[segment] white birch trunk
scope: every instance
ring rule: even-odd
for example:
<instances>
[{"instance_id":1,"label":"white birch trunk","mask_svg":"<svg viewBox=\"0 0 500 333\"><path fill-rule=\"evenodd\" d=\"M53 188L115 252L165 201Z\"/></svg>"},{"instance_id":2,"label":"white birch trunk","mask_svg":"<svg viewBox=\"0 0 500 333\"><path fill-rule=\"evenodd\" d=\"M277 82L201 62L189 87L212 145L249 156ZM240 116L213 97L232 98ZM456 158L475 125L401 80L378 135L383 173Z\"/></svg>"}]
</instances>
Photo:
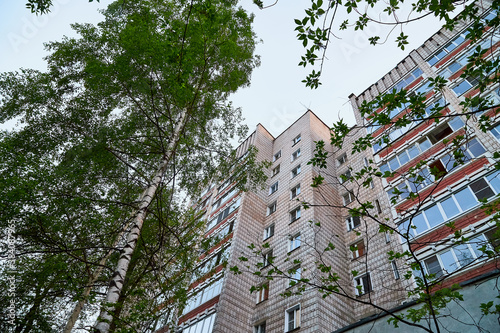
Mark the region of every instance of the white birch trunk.
<instances>
[{"instance_id":1,"label":"white birch trunk","mask_svg":"<svg viewBox=\"0 0 500 333\"><path fill-rule=\"evenodd\" d=\"M71 314L63 331L63 333L71 333L72 330L84 306L96 280L98 279L102 272L106 263L106 262L113 252L113 250L111 250L99 261L99 265L95 272L90 276L88 283L82 295L82 299L79 300L75 306ZM118 235L113 243L111 247L114 248L116 247L123 234L130 225L129 222L122 230Z\"/></svg>"},{"instance_id":2,"label":"white birch trunk","mask_svg":"<svg viewBox=\"0 0 500 333\"><path fill-rule=\"evenodd\" d=\"M99 317L95 326L95 331L101 333L108 333L112 319L111 313L113 310L122 290L128 267L137 243L147 211L147 209L155 195L158 187L166 171L168 165L174 153L180 138L181 133L186 125L188 117L187 110L184 109L174 131L173 136L161 161L158 169L149 186L143 193L140 199L140 204L138 209L132 222L132 228L127 237L127 242L121 253L116 269L110 283L106 297Z\"/></svg>"}]
</instances>

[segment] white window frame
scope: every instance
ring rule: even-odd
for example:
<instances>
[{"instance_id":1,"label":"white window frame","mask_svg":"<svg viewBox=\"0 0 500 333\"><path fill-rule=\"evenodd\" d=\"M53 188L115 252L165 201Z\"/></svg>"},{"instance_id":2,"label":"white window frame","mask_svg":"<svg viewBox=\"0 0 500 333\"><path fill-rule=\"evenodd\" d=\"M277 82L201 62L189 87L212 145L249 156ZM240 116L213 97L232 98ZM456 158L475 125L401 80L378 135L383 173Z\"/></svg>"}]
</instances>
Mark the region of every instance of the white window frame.
<instances>
[{"instance_id":1,"label":"white window frame","mask_svg":"<svg viewBox=\"0 0 500 333\"><path fill-rule=\"evenodd\" d=\"M280 158L281 156L281 150L278 151L278 152L273 155L273 162L274 162Z\"/></svg>"},{"instance_id":2,"label":"white window frame","mask_svg":"<svg viewBox=\"0 0 500 333\"><path fill-rule=\"evenodd\" d=\"M389 231L385 231L385 240L386 244L390 243L391 242L391 238L390 233Z\"/></svg>"},{"instance_id":3,"label":"white window frame","mask_svg":"<svg viewBox=\"0 0 500 333\"><path fill-rule=\"evenodd\" d=\"M500 123L498 123L489 130L492 135L494 136L497 141L500 141Z\"/></svg>"},{"instance_id":4,"label":"white window frame","mask_svg":"<svg viewBox=\"0 0 500 333\"><path fill-rule=\"evenodd\" d=\"M294 330L300 327L300 317L301 307L300 303L298 304L285 310L285 332L289 332Z\"/></svg>"},{"instance_id":5,"label":"white window frame","mask_svg":"<svg viewBox=\"0 0 500 333\"><path fill-rule=\"evenodd\" d=\"M279 181L276 181L274 184L269 187L269 195L270 195L278 191L279 187Z\"/></svg>"},{"instance_id":6,"label":"white window frame","mask_svg":"<svg viewBox=\"0 0 500 333\"><path fill-rule=\"evenodd\" d=\"M378 214L381 214L382 212L382 211L379 200L377 199L375 199L375 203L376 209Z\"/></svg>"},{"instance_id":7,"label":"white window frame","mask_svg":"<svg viewBox=\"0 0 500 333\"><path fill-rule=\"evenodd\" d=\"M301 190L300 184L297 184L297 185L293 187L290 191L290 199L293 199L296 198L299 194L300 196Z\"/></svg>"},{"instance_id":8,"label":"white window frame","mask_svg":"<svg viewBox=\"0 0 500 333\"><path fill-rule=\"evenodd\" d=\"M347 191L342 197L344 206L346 206L351 203L355 200L355 196L353 192L351 191Z\"/></svg>"},{"instance_id":9,"label":"white window frame","mask_svg":"<svg viewBox=\"0 0 500 333\"><path fill-rule=\"evenodd\" d=\"M477 193L470 187L482 179L493 193L488 199L494 198L499 192L488 178L494 178L500 175L500 171L496 171L496 172L485 175L474 180L469 183L465 187L461 187L456 190L450 195L438 200L434 203L423 208L420 213L413 216L412 225L416 218L423 218L421 227L425 227L425 229L419 230L417 228L409 227L409 237L419 236L444 224L454 219L460 215L475 209L481 204L477 198ZM464 202L460 202L457 195L468 188L468 192L477 201L473 205L465 209L461 208ZM443 205L444 202L450 200L450 198L455 205L457 211L456 215L448 216ZM443 220L440 222L435 224L434 219L429 220L426 213L435 207L437 207L437 212L439 212ZM407 233L409 220L405 218L398 226L400 232L404 234Z\"/></svg>"},{"instance_id":10,"label":"white window frame","mask_svg":"<svg viewBox=\"0 0 500 333\"><path fill-rule=\"evenodd\" d=\"M279 175L280 169L280 164L279 164L274 168L272 169L272 173L271 177L273 177L277 175L278 173Z\"/></svg>"},{"instance_id":11,"label":"white window frame","mask_svg":"<svg viewBox=\"0 0 500 333\"><path fill-rule=\"evenodd\" d=\"M215 322L216 312L213 312L205 317L183 328L183 332L199 332L202 328L203 327L204 332L212 332L213 327Z\"/></svg>"},{"instance_id":12,"label":"white window frame","mask_svg":"<svg viewBox=\"0 0 500 333\"><path fill-rule=\"evenodd\" d=\"M298 149L291 154L291 160L292 162L299 158L301 155L301 150L300 148Z\"/></svg>"},{"instance_id":13,"label":"white window frame","mask_svg":"<svg viewBox=\"0 0 500 333\"><path fill-rule=\"evenodd\" d=\"M362 256L366 253L366 249L364 239L361 239L352 244L353 247L354 245L357 249L353 251L351 249L352 259L356 259ZM361 254L360 252L360 247L357 245L362 244L362 248L363 250Z\"/></svg>"},{"instance_id":14,"label":"white window frame","mask_svg":"<svg viewBox=\"0 0 500 333\"><path fill-rule=\"evenodd\" d=\"M290 275L288 286L288 288L292 287L296 285L300 282L302 269L301 270L301 266L296 266L292 268L293 272Z\"/></svg>"},{"instance_id":15,"label":"white window frame","mask_svg":"<svg viewBox=\"0 0 500 333\"><path fill-rule=\"evenodd\" d=\"M341 174L338 178L340 184L343 184L349 181L352 177L351 171L350 169ZM344 178L346 179L343 179Z\"/></svg>"},{"instance_id":16,"label":"white window frame","mask_svg":"<svg viewBox=\"0 0 500 333\"><path fill-rule=\"evenodd\" d=\"M301 173L301 166L300 164L298 165L294 168L292 169L291 174L291 178L293 178L297 176Z\"/></svg>"},{"instance_id":17,"label":"white window frame","mask_svg":"<svg viewBox=\"0 0 500 333\"><path fill-rule=\"evenodd\" d=\"M338 159L337 157L337 166L340 166L344 164L348 161L347 157L347 153L343 153Z\"/></svg>"},{"instance_id":18,"label":"white window frame","mask_svg":"<svg viewBox=\"0 0 500 333\"><path fill-rule=\"evenodd\" d=\"M299 135L295 137L292 141L293 144L291 145L293 146L300 142L301 140L301 134L299 134Z\"/></svg>"},{"instance_id":19,"label":"white window frame","mask_svg":"<svg viewBox=\"0 0 500 333\"><path fill-rule=\"evenodd\" d=\"M263 240L265 240L273 236L274 234L275 224L273 223L264 229L264 233Z\"/></svg>"},{"instance_id":20,"label":"white window frame","mask_svg":"<svg viewBox=\"0 0 500 333\"><path fill-rule=\"evenodd\" d=\"M423 264L425 273L429 275L427 261L433 258L436 259L440 267L440 272L435 274L435 278L439 278L444 275L448 275L452 274L456 271L461 269L466 266L473 265L475 260L482 258L487 258L487 256L483 253L478 254L472 244L473 244L472 240L480 239L486 245L488 250L493 250L491 245L490 240L486 234L494 229L491 229L484 232L476 234L476 235L469 237L469 242L452 246L445 249L436 254L432 255L420 260ZM471 262L462 265L458 256L457 251L460 255L460 251L457 249L462 246L466 246L468 252L471 256ZM452 270L448 270L442 258L442 256L448 252L454 262L455 268ZM477 250L478 248L481 246L477 246Z\"/></svg>"},{"instance_id":21,"label":"white window frame","mask_svg":"<svg viewBox=\"0 0 500 333\"><path fill-rule=\"evenodd\" d=\"M265 333L266 329L266 323L265 321L263 322L258 324L254 326L254 333Z\"/></svg>"},{"instance_id":22,"label":"white window frame","mask_svg":"<svg viewBox=\"0 0 500 333\"><path fill-rule=\"evenodd\" d=\"M348 216L346 219L347 230L350 231L355 229L361 226L361 217L359 216ZM358 225L355 225L355 221L358 220Z\"/></svg>"},{"instance_id":23,"label":"white window frame","mask_svg":"<svg viewBox=\"0 0 500 333\"><path fill-rule=\"evenodd\" d=\"M391 261L391 265L393 272L393 273L395 280L399 280L400 278L400 274L395 260L393 260Z\"/></svg>"},{"instance_id":24,"label":"white window frame","mask_svg":"<svg viewBox=\"0 0 500 333\"><path fill-rule=\"evenodd\" d=\"M264 268L270 265L271 263L270 261L273 256L273 251L272 249L267 252L263 254L263 264L262 268Z\"/></svg>"},{"instance_id":25,"label":"white window frame","mask_svg":"<svg viewBox=\"0 0 500 333\"><path fill-rule=\"evenodd\" d=\"M258 304L268 299L269 297L269 282L262 284L262 289L258 290L256 298L256 304ZM267 288L265 287L267 284Z\"/></svg>"},{"instance_id":26,"label":"white window frame","mask_svg":"<svg viewBox=\"0 0 500 333\"><path fill-rule=\"evenodd\" d=\"M276 212L277 208L277 201L274 201L274 202L267 206L267 216L268 216L272 214L275 212Z\"/></svg>"},{"instance_id":27,"label":"white window frame","mask_svg":"<svg viewBox=\"0 0 500 333\"><path fill-rule=\"evenodd\" d=\"M289 241L288 252L292 252L293 251L301 246L301 237L300 233L297 233L289 238Z\"/></svg>"},{"instance_id":28,"label":"white window frame","mask_svg":"<svg viewBox=\"0 0 500 333\"><path fill-rule=\"evenodd\" d=\"M369 272L366 273L355 278L354 277L354 282L355 292L357 296L361 296L371 292L373 291L373 285L371 277ZM364 278L368 279L368 283L370 288L370 290L366 291L366 288ZM358 289L357 286L362 286L361 290Z\"/></svg>"},{"instance_id":29,"label":"white window frame","mask_svg":"<svg viewBox=\"0 0 500 333\"><path fill-rule=\"evenodd\" d=\"M289 213L290 215L290 223L292 223L299 219L301 216L301 208L300 206L296 208Z\"/></svg>"}]
</instances>

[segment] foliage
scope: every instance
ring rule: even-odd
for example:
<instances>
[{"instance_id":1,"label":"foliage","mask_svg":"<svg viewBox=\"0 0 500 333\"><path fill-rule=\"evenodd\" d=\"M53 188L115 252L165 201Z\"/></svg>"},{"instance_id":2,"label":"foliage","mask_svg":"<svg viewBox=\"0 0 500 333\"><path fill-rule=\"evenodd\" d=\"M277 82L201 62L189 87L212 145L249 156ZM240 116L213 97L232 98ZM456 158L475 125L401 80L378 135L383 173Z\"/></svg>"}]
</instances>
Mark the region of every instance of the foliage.
<instances>
[{"instance_id":1,"label":"foliage","mask_svg":"<svg viewBox=\"0 0 500 333\"><path fill-rule=\"evenodd\" d=\"M26 4L26 8L30 10L32 13L41 14L46 14L50 12L50 8L54 5L52 0L29 0ZM92 2L95 0L88 0L88 2ZM100 0L96 0L96 2L100 2Z\"/></svg>"},{"instance_id":2,"label":"foliage","mask_svg":"<svg viewBox=\"0 0 500 333\"><path fill-rule=\"evenodd\" d=\"M235 6L235 1L117 1L104 12L105 20L97 25L77 24L72 26L80 37L49 43L48 72L24 70L0 75L0 117L3 122L16 118L20 124L14 131L0 133L0 165L2 197L0 201L2 234L11 226L15 227L16 247L16 327L19 332L62 331L77 301L87 302L78 321L79 325L90 325L88 321L103 304L103 293L114 273L121 251L129 245L125 239L136 226L137 210L144 201L140 198L156 179L160 180L145 209L145 217L116 306L105 306L112 314L111 331L146 331L174 319L176 304L186 301L187 278L191 276L198 254L193 248L208 248L198 240L205 227L197 214L186 207L185 196L201 190L204 180L217 176L220 161L232 156L231 140L245 133L246 127L240 126L241 114L226 100L229 94L248 84L251 71L260 62L253 55L255 40L251 27L252 17ZM33 2L35 11L46 12L50 1ZM2 304L8 304L12 296L3 287L0 296ZM13 327L2 318L0 330L7 331ZM7 242L2 240L2 259L6 260ZM2 281L9 274L2 265ZM160 169L159 162L169 156Z\"/></svg>"},{"instance_id":3,"label":"foliage","mask_svg":"<svg viewBox=\"0 0 500 333\"><path fill-rule=\"evenodd\" d=\"M453 0L439 1L418 0L407 4L402 1L358 0L348 1L326 0L311 0L311 6L306 9L304 18L295 20L298 41L302 41L305 51L298 66L319 66L319 70L313 69L303 82L310 88L318 88L327 50L330 44L336 40L336 30L342 31L347 29L364 30L371 25L382 25L392 27L386 36L378 35L367 37L371 45L377 45L385 43L395 31L400 31L394 41L400 49L404 50L410 36L404 30L406 26L427 16L434 16L441 20L447 29L453 30L461 20L472 20L473 22L470 38L474 40L481 37L486 23L479 20L478 9L473 2L467 2ZM492 1L492 8L498 8L498 1ZM455 18L454 13L461 9L460 13ZM497 18L489 24L497 24Z\"/></svg>"}]
</instances>

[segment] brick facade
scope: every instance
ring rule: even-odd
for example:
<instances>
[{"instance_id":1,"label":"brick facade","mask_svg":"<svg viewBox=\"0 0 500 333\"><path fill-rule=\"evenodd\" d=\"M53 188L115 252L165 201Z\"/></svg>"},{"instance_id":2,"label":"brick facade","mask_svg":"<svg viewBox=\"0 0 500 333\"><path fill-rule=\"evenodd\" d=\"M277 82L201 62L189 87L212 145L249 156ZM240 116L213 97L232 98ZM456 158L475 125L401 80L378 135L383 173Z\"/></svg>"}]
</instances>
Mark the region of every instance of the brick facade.
<instances>
[{"instance_id":1,"label":"brick facade","mask_svg":"<svg viewBox=\"0 0 500 333\"><path fill-rule=\"evenodd\" d=\"M428 80L441 74L442 69L474 47L467 40L431 66L427 60L451 40L461 34L467 25L461 22L455 31L441 30L403 60L392 70L358 96L349 96L358 123L340 149L330 146L330 129L310 110L275 138L261 124L236 150L240 157L252 146L258 148L257 161L272 161L264 189L242 193L235 193L216 208L211 207L217 200L233 190L234 183L223 188L213 187L198 201L205 202L206 217L209 221L239 200L239 207L208 230L205 236L210 237L233 223L232 233L223 238L222 244L206 255L208 257L230 243L228 267L238 265L243 271L245 265L238 258L242 256L249 257L248 265L255 271L254 265L264 259L251 256L248 246L252 243L264 253L272 249L275 264L283 270L295 268L294 259L300 260L301 277L318 283L321 275L317 262L325 262L340 279L338 284L349 298L332 294L326 297L314 287L307 287L302 294L284 298L280 295L290 289L288 278L277 278L270 281L265 300L257 299L257 292L249 293L250 288L268 281L247 271L237 276L218 267L212 274L225 274L220 294L180 317L178 329L191 333L189 326L217 311L209 333L251 332L263 322L267 333L288 332L298 312L290 311L300 305L300 329L292 330L303 333L337 331L366 317L381 313L374 306L361 304L370 301L382 308L394 308L408 301L407 291L413 288L414 280L401 277L410 270L409 263L400 258L390 263L387 253L412 249L422 262L446 252L454 246L452 239L453 230L442 223L427 230L409 231L418 233L408 244L396 233L384 233L379 231L381 221L395 231L413 218L412 212L432 207L492 173L493 152L500 150L500 142L489 132L482 132L476 123L460 115L462 98L447 86L441 94L426 92L427 101L431 102L443 97L448 104L443 111L461 118L467 127L453 131L446 139L460 135L478 140L485 151L464 165L452 170L420 191L416 199L392 203L386 193L406 179L407 171L423 159L438 160L450 152L449 144L441 140L394 170L394 177L384 178L340 180L340 175L356 172L368 166L378 168L424 138L445 122L424 121L393 141L389 147L376 151L372 148L352 154L353 142L367 135L367 120L360 115L359 108L363 101L370 101L389 90L418 68L422 73L404 88L409 91L421 88ZM477 207L464 210L450 220L469 237L482 235L493 227L489 216ZM480 264L461 270L450 277L449 283L460 283L497 269L497 262L484 260ZM308 164L314 154L315 141L323 140L329 155L326 170ZM349 209L358 207L363 202L372 202L371 215L354 222L355 228L348 226ZM372 284L370 292L357 297L355 285L359 281ZM319 188L310 187L311 180L319 174L326 178ZM289 252L290 239L300 235L300 246ZM374 138L390 130L390 125L373 132ZM351 191L356 200L346 204L343 199ZM452 88L461 79L453 75L449 77ZM193 288L204 288L202 279L192 284ZM272 235L263 240L266 231L274 226ZM358 254L354 255L350 246L358 244ZM271 266L261 268L261 274L266 275ZM300 217L290 218L299 207ZM334 251L322 251L333 243ZM302 202L310 203L309 209L304 209ZM465 94L475 94L477 90L472 89ZM292 198L300 186L300 194ZM395 119L410 110L403 110ZM270 190L277 183L277 191ZM263 244L269 244L269 249L263 248ZM295 172L300 164L300 173Z\"/></svg>"}]
</instances>

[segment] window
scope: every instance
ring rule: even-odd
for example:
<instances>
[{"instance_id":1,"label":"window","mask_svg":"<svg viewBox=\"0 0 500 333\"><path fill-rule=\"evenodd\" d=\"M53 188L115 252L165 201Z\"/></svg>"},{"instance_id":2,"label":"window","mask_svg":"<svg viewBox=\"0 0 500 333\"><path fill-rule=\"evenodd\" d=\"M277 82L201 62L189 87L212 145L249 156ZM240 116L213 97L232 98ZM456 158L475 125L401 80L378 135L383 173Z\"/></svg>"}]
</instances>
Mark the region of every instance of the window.
<instances>
[{"instance_id":1,"label":"window","mask_svg":"<svg viewBox=\"0 0 500 333\"><path fill-rule=\"evenodd\" d=\"M300 234L297 234L289 238L289 252L290 252L296 249L301 246L301 241Z\"/></svg>"},{"instance_id":2,"label":"window","mask_svg":"<svg viewBox=\"0 0 500 333\"><path fill-rule=\"evenodd\" d=\"M343 154L338 158L337 159L337 165L340 166L347 162L347 154L345 153Z\"/></svg>"},{"instance_id":3,"label":"window","mask_svg":"<svg viewBox=\"0 0 500 333\"><path fill-rule=\"evenodd\" d=\"M264 284L258 288L257 300L256 301L257 304L263 301L268 299L269 295L269 283L265 283L267 284Z\"/></svg>"},{"instance_id":4,"label":"window","mask_svg":"<svg viewBox=\"0 0 500 333\"><path fill-rule=\"evenodd\" d=\"M278 189L278 180L277 182L270 186L269 190L269 194L271 194L275 193Z\"/></svg>"},{"instance_id":5,"label":"window","mask_svg":"<svg viewBox=\"0 0 500 333\"><path fill-rule=\"evenodd\" d=\"M347 192L347 193L343 195L343 204L346 205L347 205L355 200L354 193L352 192Z\"/></svg>"},{"instance_id":6,"label":"window","mask_svg":"<svg viewBox=\"0 0 500 333\"><path fill-rule=\"evenodd\" d=\"M227 246L205 261L200 264L194 271L191 279L191 283L195 281L200 277L204 275L221 264L228 260L231 247Z\"/></svg>"},{"instance_id":7,"label":"window","mask_svg":"<svg viewBox=\"0 0 500 333\"><path fill-rule=\"evenodd\" d=\"M301 170L301 166L300 164L297 166L293 169L292 168L291 174L291 178L293 178L297 176L299 173L300 175Z\"/></svg>"},{"instance_id":8,"label":"window","mask_svg":"<svg viewBox=\"0 0 500 333\"><path fill-rule=\"evenodd\" d=\"M228 207L220 212L219 214L211 219L207 225L206 230L207 232L225 219L239 207L241 202L241 198L238 198L238 199Z\"/></svg>"},{"instance_id":9,"label":"window","mask_svg":"<svg viewBox=\"0 0 500 333\"><path fill-rule=\"evenodd\" d=\"M212 211L213 211L218 208L230 199L236 194L240 191L239 190L236 186L232 190L227 192L220 197L219 198L212 206Z\"/></svg>"},{"instance_id":10,"label":"window","mask_svg":"<svg viewBox=\"0 0 500 333\"><path fill-rule=\"evenodd\" d=\"M385 239L386 243L390 243L391 239L390 233L389 231L385 231Z\"/></svg>"},{"instance_id":11,"label":"window","mask_svg":"<svg viewBox=\"0 0 500 333\"><path fill-rule=\"evenodd\" d=\"M281 157L281 150L280 150L275 154L273 156L273 162L277 160Z\"/></svg>"},{"instance_id":12,"label":"window","mask_svg":"<svg viewBox=\"0 0 500 333\"><path fill-rule=\"evenodd\" d=\"M432 144L436 144L436 143L441 141L446 137L452 133L453 133L453 129L447 124L444 124L435 129L430 133L428 137Z\"/></svg>"},{"instance_id":13,"label":"window","mask_svg":"<svg viewBox=\"0 0 500 333\"><path fill-rule=\"evenodd\" d=\"M301 276L301 267L299 266L297 266L287 271L290 275L289 282L289 287L291 287L295 285L300 282Z\"/></svg>"},{"instance_id":14,"label":"window","mask_svg":"<svg viewBox=\"0 0 500 333\"><path fill-rule=\"evenodd\" d=\"M484 236L486 237L488 243L492 250L496 252L500 252L500 239L498 234L499 232L497 228L485 232ZM482 246L481 242L477 242L476 248L478 248ZM477 255L480 256L480 254ZM471 241L472 243L472 238Z\"/></svg>"},{"instance_id":15,"label":"window","mask_svg":"<svg viewBox=\"0 0 500 333\"><path fill-rule=\"evenodd\" d=\"M267 207L267 216L271 215L272 214L276 211L277 207L277 201L274 202Z\"/></svg>"},{"instance_id":16,"label":"window","mask_svg":"<svg viewBox=\"0 0 500 333\"><path fill-rule=\"evenodd\" d=\"M433 176L435 181L443 177L447 174L447 169L443 164L441 160L438 160L428 165L431 173Z\"/></svg>"},{"instance_id":17,"label":"window","mask_svg":"<svg viewBox=\"0 0 500 333\"><path fill-rule=\"evenodd\" d=\"M375 205L377 210L377 214L378 212L379 214L383 212L382 211L379 200L377 199L375 201Z\"/></svg>"},{"instance_id":18,"label":"window","mask_svg":"<svg viewBox=\"0 0 500 333\"><path fill-rule=\"evenodd\" d=\"M369 162L367 158L365 156L363 159L365 167L368 167L369 166Z\"/></svg>"},{"instance_id":19,"label":"window","mask_svg":"<svg viewBox=\"0 0 500 333\"><path fill-rule=\"evenodd\" d=\"M394 88L398 91L402 90L404 88L413 82L419 77L421 76L423 72L420 68L417 68L406 77L402 80L396 84Z\"/></svg>"},{"instance_id":20,"label":"window","mask_svg":"<svg viewBox=\"0 0 500 333\"><path fill-rule=\"evenodd\" d=\"M285 323L286 327L285 328L285 332L289 332L299 327L300 327L300 304L298 304L293 307L286 310L285 313Z\"/></svg>"},{"instance_id":21,"label":"window","mask_svg":"<svg viewBox=\"0 0 500 333\"><path fill-rule=\"evenodd\" d=\"M274 258L273 257L273 251L271 250L264 254L263 255L263 267L266 267L272 263Z\"/></svg>"},{"instance_id":22,"label":"window","mask_svg":"<svg viewBox=\"0 0 500 333\"><path fill-rule=\"evenodd\" d=\"M467 57L462 57L457 61L459 62L455 61L446 67L440 74L442 76L447 79L452 75L462 68L463 66L467 64ZM464 63L466 64L462 65L462 61L466 62Z\"/></svg>"},{"instance_id":23,"label":"window","mask_svg":"<svg viewBox=\"0 0 500 333\"><path fill-rule=\"evenodd\" d=\"M464 164L472 159L481 155L486 152L486 151L476 137L467 143L463 145L457 149L457 156L455 156L455 153L450 153L441 158L441 161L446 168L446 170L450 172L457 167Z\"/></svg>"},{"instance_id":24,"label":"window","mask_svg":"<svg viewBox=\"0 0 500 333\"><path fill-rule=\"evenodd\" d=\"M226 180L218 187L217 192L219 194L229 185L233 182L233 177L228 177L230 178Z\"/></svg>"},{"instance_id":25,"label":"window","mask_svg":"<svg viewBox=\"0 0 500 333\"><path fill-rule=\"evenodd\" d=\"M390 159L385 163L384 162L380 167L381 172L389 171L395 171L399 168L431 147L432 145L428 139L425 138L416 143L409 148L404 150L397 155Z\"/></svg>"},{"instance_id":26,"label":"window","mask_svg":"<svg viewBox=\"0 0 500 333\"><path fill-rule=\"evenodd\" d=\"M364 255L365 253L365 249L364 240L361 240L357 242L350 246L350 249L352 253L352 258L355 259L360 257Z\"/></svg>"},{"instance_id":27,"label":"window","mask_svg":"<svg viewBox=\"0 0 500 333\"><path fill-rule=\"evenodd\" d=\"M265 240L269 238L274 235L274 231L275 225L273 224L265 228L264 232L264 236L263 239Z\"/></svg>"},{"instance_id":28,"label":"window","mask_svg":"<svg viewBox=\"0 0 500 333\"><path fill-rule=\"evenodd\" d=\"M446 274L450 274L457 270L470 264L479 258L486 258L485 253L480 249L486 245L486 251L491 251L492 247L489 243L488 234L490 231L483 234L470 238L468 243L456 245L428 258L423 261L425 274L432 275L433 278L438 278ZM416 271L414 275L421 277L420 271Z\"/></svg>"},{"instance_id":29,"label":"window","mask_svg":"<svg viewBox=\"0 0 500 333\"><path fill-rule=\"evenodd\" d=\"M387 192L388 196L392 203L399 201L407 198L411 192L415 193L421 190L427 186L431 184L434 178L431 179L431 175L428 169L424 168L416 173L413 177L408 177L406 180L399 184L394 188L388 190ZM400 192L397 196L395 192L396 188ZM436 175L440 174L438 172Z\"/></svg>"},{"instance_id":30,"label":"window","mask_svg":"<svg viewBox=\"0 0 500 333\"><path fill-rule=\"evenodd\" d=\"M425 96L431 89L430 85L431 83L430 81L426 81L425 83L421 85L410 94L411 95L420 95L420 94Z\"/></svg>"},{"instance_id":31,"label":"window","mask_svg":"<svg viewBox=\"0 0 500 333\"><path fill-rule=\"evenodd\" d=\"M411 223L414 227L410 227L410 220L405 220L399 225L399 229L402 234L409 233L409 236L416 236L443 223L450 221L456 216L473 208L478 206L481 199L487 199L500 192L500 178L499 180L500 170L485 177L478 179L467 186L457 191L451 195L440 200L435 204L423 209L421 213L413 217Z\"/></svg>"},{"instance_id":32,"label":"window","mask_svg":"<svg viewBox=\"0 0 500 333\"><path fill-rule=\"evenodd\" d=\"M229 223L224 227L224 228L217 232L218 233L214 236L218 239L222 239L233 231L234 225L234 221L233 221Z\"/></svg>"},{"instance_id":33,"label":"window","mask_svg":"<svg viewBox=\"0 0 500 333\"><path fill-rule=\"evenodd\" d=\"M460 117L455 117L447 123L442 125L430 132L427 136L408 148L402 151L397 155L388 160L387 162L380 165L380 170L383 172L390 171L394 171L430 148L436 143L440 141L455 131L464 126L464 124Z\"/></svg>"},{"instance_id":34,"label":"window","mask_svg":"<svg viewBox=\"0 0 500 333\"><path fill-rule=\"evenodd\" d=\"M264 322L255 326L254 327L254 333L265 333L266 331L266 323Z\"/></svg>"},{"instance_id":35,"label":"window","mask_svg":"<svg viewBox=\"0 0 500 333\"><path fill-rule=\"evenodd\" d=\"M346 219L347 226L347 230L349 231L354 229L360 226L361 224L361 220L359 216L351 216Z\"/></svg>"},{"instance_id":36,"label":"window","mask_svg":"<svg viewBox=\"0 0 500 333\"><path fill-rule=\"evenodd\" d=\"M300 148L298 149L294 152L293 152L291 156L291 160L292 162L296 160L299 156L300 158L301 153Z\"/></svg>"},{"instance_id":37,"label":"window","mask_svg":"<svg viewBox=\"0 0 500 333\"><path fill-rule=\"evenodd\" d=\"M297 196L301 193L300 184L297 185L293 188L291 190L291 199L295 198Z\"/></svg>"},{"instance_id":38,"label":"window","mask_svg":"<svg viewBox=\"0 0 500 333\"><path fill-rule=\"evenodd\" d=\"M355 291L357 296L360 296L370 292L373 291L369 272L368 273L364 275L354 279Z\"/></svg>"},{"instance_id":39,"label":"window","mask_svg":"<svg viewBox=\"0 0 500 333\"><path fill-rule=\"evenodd\" d=\"M280 171L280 165L277 165L276 167L272 169L272 176L270 177L273 177L279 173Z\"/></svg>"},{"instance_id":40,"label":"window","mask_svg":"<svg viewBox=\"0 0 500 333\"><path fill-rule=\"evenodd\" d=\"M476 181L470 185L471 190L472 190L476 197L478 201L480 200L487 199L491 197L495 194L488 184L484 178L481 178Z\"/></svg>"},{"instance_id":41,"label":"window","mask_svg":"<svg viewBox=\"0 0 500 333\"><path fill-rule=\"evenodd\" d=\"M351 177L351 171L349 170L340 175L339 179L339 183L342 184L346 182L350 179L351 179L352 175Z\"/></svg>"},{"instance_id":42,"label":"window","mask_svg":"<svg viewBox=\"0 0 500 333\"><path fill-rule=\"evenodd\" d=\"M452 89L456 94L457 96L461 96L473 87L478 85L477 84L479 83L478 79L470 76L469 75L466 79Z\"/></svg>"},{"instance_id":43,"label":"window","mask_svg":"<svg viewBox=\"0 0 500 333\"><path fill-rule=\"evenodd\" d=\"M290 222L293 222L300 218L301 214L301 209L302 208L298 207L297 208L290 212Z\"/></svg>"},{"instance_id":44,"label":"window","mask_svg":"<svg viewBox=\"0 0 500 333\"><path fill-rule=\"evenodd\" d=\"M400 275L398 270L396 262L393 260L392 262L391 260L391 265L393 272L395 280L399 280L400 279Z\"/></svg>"},{"instance_id":45,"label":"window","mask_svg":"<svg viewBox=\"0 0 500 333\"><path fill-rule=\"evenodd\" d=\"M198 332L205 333L212 332L215 321L216 313L213 313L208 316L202 319L183 329L183 333L191 333Z\"/></svg>"},{"instance_id":46,"label":"window","mask_svg":"<svg viewBox=\"0 0 500 333\"><path fill-rule=\"evenodd\" d=\"M291 145L294 145L300 142L301 140L301 136L300 134L292 140L292 142L293 144Z\"/></svg>"},{"instance_id":47,"label":"window","mask_svg":"<svg viewBox=\"0 0 500 333\"><path fill-rule=\"evenodd\" d=\"M491 132L499 142L500 140L500 123L498 124L490 130Z\"/></svg>"},{"instance_id":48,"label":"window","mask_svg":"<svg viewBox=\"0 0 500 333\"><path fill-rule=\"evenodd\" d=\"M433 55L430 59L427 60L428 64L431 66L435 65L438 61L442 59L448 54L451 52L458 46L464 42L466 38L466 34L460 34L460 35L456 37L452 40L444 47Z\"/></svg>"},{"instance_id":49,"label":"window","mask_svg":"<svg viewBox=\"0 0 500 333\"><path fill-rule=\"evenodd\" d=\"M189 297L183 310L182 314L185 314L189 312L208 301L217 296L221 293L223 282L223 278L209 284L201 289L196 289L195 293Z\"/></svg>"}]
</instances>

